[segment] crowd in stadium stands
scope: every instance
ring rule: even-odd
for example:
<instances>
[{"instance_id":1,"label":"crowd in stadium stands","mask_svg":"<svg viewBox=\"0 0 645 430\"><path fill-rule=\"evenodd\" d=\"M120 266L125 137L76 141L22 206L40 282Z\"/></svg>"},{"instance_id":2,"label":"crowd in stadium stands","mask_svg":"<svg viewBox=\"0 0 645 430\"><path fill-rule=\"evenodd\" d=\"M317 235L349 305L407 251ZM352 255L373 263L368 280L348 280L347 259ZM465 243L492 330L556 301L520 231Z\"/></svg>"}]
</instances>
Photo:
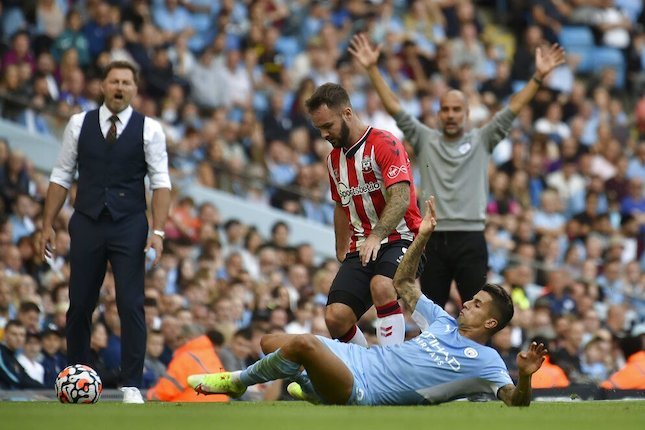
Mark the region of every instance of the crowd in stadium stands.
<instances>
[{"instance_id":1,"label":"crowd in stadium stands","mask_svg":"<svg viewBox=\"0 0 645 430\"><path fill-rule=\"evenodd\" d=\"M510 134L493 152L486 231L490 260L490 279L510 289L517 309L513 322L492 340L512 372L518 347L533 339L544 339L550 352L549 363L533 381L543 388L584 382L619 388L645 388L642 369L636 387L625 386L634 378L609 377L624 366L642 364L645 327L645 43L643 3L639 0L533 0L522 2L454 0L43 0L29 2L6 0L0 9L0 97L2 118L22 124L29 130L59 139L70 114L99 106L101 69L109 60L124 59L137 63L142 76L134 108L161 121L165 127L175 194L161 263L147 272L145 311L149 333L145 386L154 386L169 364L181 367L191 349L209 341L226 370L241 369L261 356L260 335L275 332L327 334L323 314L327 292L339 265L335 259L318 261L309 243L291 243L289 225L277 222L270 237L263 237L254 226L219 216L217 200L198 205L181 191L192 182L227 191L260 205L268 205L326 224L332 224L333 208L324 161L332 146L320 138L307 119L303 104L316 86L329 81L342 84L351 95L353 107L367 123L403 136L382 107L365 74L347 52L348 39L360 29L383 47L381 68L407 111L434 127L439 96L451 86L467 93L472 127L488 120L533 73L534 49L549 40L565 46L569 61L551 74L531 105L517 116ZM0 139L0 336L3 363L21 363L11 375L0 365L0 389L52 385L57 372L65 365L63 336L67 298L70 201L56 223L57 258L49 265L38 252L39 228L48 172L38 172L20 150L20 142ZM107 273L92 334L93 363L109 388L119 384L120 328L111 273ZM280 389L266 386L248 394L250 399L278 398ZM454 315L461 303L454 296L445 308ZM373 335L370 312L363 320L364 333ZM157 398L182 398L163 393L162 381L155 389ZM416 335L416 327L410 319L407 335Z\"/></svg>"}]
</instances>

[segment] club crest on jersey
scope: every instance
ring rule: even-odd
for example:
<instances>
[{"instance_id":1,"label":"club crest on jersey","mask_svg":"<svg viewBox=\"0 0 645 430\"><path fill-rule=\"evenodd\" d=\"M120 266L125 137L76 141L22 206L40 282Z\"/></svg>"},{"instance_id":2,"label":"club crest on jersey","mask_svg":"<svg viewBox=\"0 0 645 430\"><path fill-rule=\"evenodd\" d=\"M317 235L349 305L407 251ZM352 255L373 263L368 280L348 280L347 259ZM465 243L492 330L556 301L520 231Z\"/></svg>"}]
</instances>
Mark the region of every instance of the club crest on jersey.
<instances>
[{"instance_id":1,"label":"club crest on jersey","mask_svg":"<svg viewBox=\"0 0 645 430\"><path fill-rule=\"evenodd\" d=\"M478 355L478 353L476 349L471 347L467 347L464 351L464 355L469 358L476 358Z\"/></svg>"},{"instance_id":2,"label":"club crest on jersey","mask_svg":"<svg viewBox=\"0 0 645 430\"><path fill-rule=\"evenodd\" d=\"M388 170L387 175L390 179L394 179L402 173L407 174L408 172L407 166L403 165L399 166L392 165Z\"/></svg>"},{"instance_id":3,"label":"club crest on jersey","mask_svg":"<svg viewBox=\"0 0 645 430\"><path fill-rule=\"evenodd\" d=\"M361 165L362 167L362 171L365 173L372 171L372 164L371 157L369 156L365 156L362 160Z\"/></svg>"},{"instance_id":4,"label":"club crest on jersey","mask_svg":"<svg viewBox=\"0 0 645 430\"><path fill-rule=\"evenodd\" d=\"M467 153L471 148L471 144L468 142L466 142L458 147L458 150L462 155Z\"/></svg>"}]
</instances>

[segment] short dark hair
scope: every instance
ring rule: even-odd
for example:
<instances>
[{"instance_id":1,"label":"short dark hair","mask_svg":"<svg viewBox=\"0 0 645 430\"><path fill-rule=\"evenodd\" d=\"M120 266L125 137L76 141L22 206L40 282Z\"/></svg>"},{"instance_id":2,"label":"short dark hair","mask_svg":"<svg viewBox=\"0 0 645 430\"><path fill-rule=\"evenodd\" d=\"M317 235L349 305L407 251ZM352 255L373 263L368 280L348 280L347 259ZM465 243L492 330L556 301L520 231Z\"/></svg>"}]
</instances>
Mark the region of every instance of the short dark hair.
<instances>
[{"instance_id":1,"label":"short dark hair","mask_svg":"<svg viewBox=\"0 0 645 430\"><path fill-rule=\"evenodd\" d=\"M19 320L15 319L12 319L7 322L4 328L5 333L8 332L11 327L25 328L24 324Z\"/></svg>"},{"instance_id":2,"label":"short dark hair","mask_svg":"<svg viewBox=\"0 0 645 430\"><path fill-rule=\"evenodd\" d=\"M317 88L311 96L305 103L307 110L311 112L326 104L331 109L336 109L347 106L351 107L351 103L347 91L340 85L332 83L325 83Z\"/></svg>"},{"instance_id":3,"label":"short dark hair","mask_svg":"<svg viewBox=\"0 0 645 430\"><path fill-rule=\"evenodd\" d=\"M19 307L18 313L35 312L40 313L40 309L38 305L36 303L29 301L25 301L27 302L22 302Z\"/></svg>"},{"instance_id":4,"label":"short dark hair","mask_svg":"<svg viewBox=\"0 0 645 430\"><path fill-rule=\"evenodd\" d=\"M279 220L272 225L271 229L271 233L272 235L276 233L276 232L280 227L284 227L288 230L286 231L290 231L288 224L285 221Z\"/></svg>"},{"instance_id":5,"label":"short dark hair","mask_svg":"<svg viewBox=\"0 0 645 430\"><path fill-rule=\"evenodd\" d=\"M206 335L214 346L219 347L220 347L225 343L225 339L222 333L217 330L213 329L206 332Z\"/></svg>"},{"instance_id":6,"label":"short dark hair","mask_svg":"<svg viewBox=\"0 0 645 430\"><path fill-rule=\"evenodd\" d=\"M512 299L505 289L498 284L488 283L481 289L491 295L493 302L493 308L498 320L498 325L494 328L493 333L495 333L503 329L511 320L514 314L514 308Z\"/></svg>"},{"instance_id":7,"label":"short dark hair","mask_svg":"<svg viewBox=\"0 0 645 430\"><path fill-rule=\"evenodd\" d=\"M111 70L116 69L127 69L131 71L133 75L133 78L136 85L139 81L139 71L135 65L128 61L120 60L116 60L118 61L113 61L108 64L103 71L102 80L106 79Z\"/></svg>"}]
</instances>

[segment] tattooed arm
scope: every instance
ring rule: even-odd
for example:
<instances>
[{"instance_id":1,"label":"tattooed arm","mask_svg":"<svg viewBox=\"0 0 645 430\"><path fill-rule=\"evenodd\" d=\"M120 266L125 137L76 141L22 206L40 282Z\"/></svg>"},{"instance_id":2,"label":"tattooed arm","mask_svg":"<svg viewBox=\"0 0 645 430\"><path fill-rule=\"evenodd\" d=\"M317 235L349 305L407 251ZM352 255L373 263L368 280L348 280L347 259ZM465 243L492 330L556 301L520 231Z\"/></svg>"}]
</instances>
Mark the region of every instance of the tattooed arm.
<instances>
[{"instance_id":1,"label":"tattooed arm","mask_svg":"<svg viewBox=\"0 0 645 430\"><path fill-rule=\"evenodd\" d=\"M359 252L361 262L365 265L371 260L376 260L380 245L382 239L388 236L401 220L405 214L408 208L410 200L410 184L407 182L398 182L387 188L387 202L380 216L379 220L366 240L361 245Z\"/></svg>"},{"instance_id":2,"label":"tattooed arm","mask_svg":"<svg viewBox=\"0 0 645 430\"><path fill-rule=\"evenodd\" d=\"M382 239L389 235L402 219L408 208L410 200L410 184L407 182L400 182L390 186L387 190L387 201L379 220L372 231L372 233L378 236Z\"/></svg>"},{"instance_id":3,"label":"tattooed arm","mask_svg":"<svg viewBox=\"0 0 645 430\"><path fill-rule=\"evenodd\" d=\"M418 300L421 296L421 291L415 282L416 274L422 254L429 239L437 224L435 211L434 196L432 196L426 202L426 208L424 217L419 228L418 234L413 242L407 251L398 267L393 280L394 287L408 309L411 311L415 309Z\"/></svg>"}]
</instances>

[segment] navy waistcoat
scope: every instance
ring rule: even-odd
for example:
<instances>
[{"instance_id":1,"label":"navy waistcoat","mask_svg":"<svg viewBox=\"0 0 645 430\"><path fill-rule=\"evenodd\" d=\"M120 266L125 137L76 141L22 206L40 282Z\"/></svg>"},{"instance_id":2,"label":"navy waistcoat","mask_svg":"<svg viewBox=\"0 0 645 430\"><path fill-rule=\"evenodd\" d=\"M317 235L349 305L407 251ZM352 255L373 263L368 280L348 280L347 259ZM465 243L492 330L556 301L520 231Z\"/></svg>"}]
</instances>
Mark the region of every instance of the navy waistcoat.
<instances>
[{"instance_id":1,"label":"navy waistcoat","mask_svg":"<svg viewBox=\"0 0 645 430\"><path fill-rule=\"evenodd\" d=\"M103 210L107 209L115 221L130 214L146 210L144 180L147 170L145 158L143 133L145 117L134 110L124 130L114 143L109 144L103 135L99 122L99 109L87 112L80 132L78 143L78 188L74 208L96 220Z\"/></svg>"}]
</instances>

